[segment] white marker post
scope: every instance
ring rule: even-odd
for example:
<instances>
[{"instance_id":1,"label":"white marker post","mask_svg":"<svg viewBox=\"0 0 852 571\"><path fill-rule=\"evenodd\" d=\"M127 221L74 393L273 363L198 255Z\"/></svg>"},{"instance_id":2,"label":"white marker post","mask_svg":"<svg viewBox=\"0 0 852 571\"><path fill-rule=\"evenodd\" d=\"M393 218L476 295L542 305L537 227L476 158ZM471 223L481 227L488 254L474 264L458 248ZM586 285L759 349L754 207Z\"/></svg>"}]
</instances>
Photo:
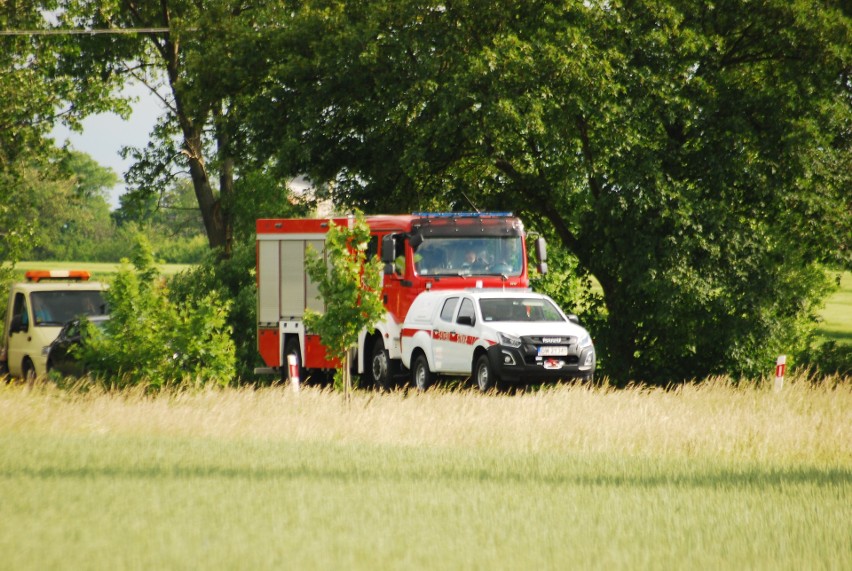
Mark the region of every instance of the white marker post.
<instances>
[{"instance_id":1,"label":"white marker post","mask_svg":"<svg viewBox=\"0 0 852 571\"><path fill-rule=\"evenodd\" d=\"M287 359L289 371L289 378L291 382L291 387L294 393L299 393L300 387L299 369L298 358L295 354L288 354Z\"/></svg>"},{"instance_id":2,"label":"white marker post","mask_svg":"<svg viewBox=\"0 0 852 571\"><path fill-rule=\"evenodd\" d=\"M776 363L775 378L774 388L775 392L780 392L783 388L784 378L786 370L786 355L781 355L777 357Z\"/></svg>"}]
</instances>

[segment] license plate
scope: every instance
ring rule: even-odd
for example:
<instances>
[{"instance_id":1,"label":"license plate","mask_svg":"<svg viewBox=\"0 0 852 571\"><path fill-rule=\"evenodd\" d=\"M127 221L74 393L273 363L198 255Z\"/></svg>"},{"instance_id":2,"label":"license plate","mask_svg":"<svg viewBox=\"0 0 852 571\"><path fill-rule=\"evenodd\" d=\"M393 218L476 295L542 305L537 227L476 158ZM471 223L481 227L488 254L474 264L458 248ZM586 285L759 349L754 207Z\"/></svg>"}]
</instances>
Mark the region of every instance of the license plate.
<instances>
[{"instance_id":1,"label":"license plate","mask_svg":"<svg viewBox=\"0 0 852 571\"><path fill-rule=\"evenodd\" d=\"M538 356L568 356L568 346L540 346L538 349Z\"/></svg>"}]
</instances>

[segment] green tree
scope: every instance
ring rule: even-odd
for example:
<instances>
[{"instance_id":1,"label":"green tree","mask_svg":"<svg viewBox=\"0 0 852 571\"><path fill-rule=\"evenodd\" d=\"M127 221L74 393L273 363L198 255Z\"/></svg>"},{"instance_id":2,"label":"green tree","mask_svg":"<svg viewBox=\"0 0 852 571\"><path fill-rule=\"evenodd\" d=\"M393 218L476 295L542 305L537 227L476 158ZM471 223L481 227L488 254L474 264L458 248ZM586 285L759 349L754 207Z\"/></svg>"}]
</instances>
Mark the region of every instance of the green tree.
<instances>
[{"instance_id":1,"label":"green tree","mask_svg":"<svg viewBox=\"0 0 852 571\"><path fill-rule=\"evenodd\" d=\"M101 244L114 240L114 230L107 201L107 193L118 181L118 177L111 169L103 167L85 153L64 148L56 150L54 158L42 170L50 173L58 182L50 184L31 185L26 202L31 208L22 208L18 213L28 224L37 229L38 239L25 253L28 258L39 260L88 260L93 258L93 251Z\"/></svg>"},{"instance_id":2,"label":"green tree","mask_svg":"<svg viewBox=\"0 0 852 571\"><path fill-rule=\"evenodd\" d=\"M315 181L332 181L336 201L375 210L399 210L437 203L453 209L470 201L482 208L512 209L553 233L603 289L605 326L596 333L608 373L618 381L684 379L719 373L757 373L770 365L773 354L802 349L810 319L826 289L821 263L850 264L850 148L852 116L852 28L848 9L813 0L744 1L646 0L611 2L380 0L357 2L318 0L295 9L271 43L270 56L282 59L262 85L281 121L253 126L259 142L282 149L285 162L300 160Z\"/></svg>"},{"instance_id":3,"label":"green tree","mask_svg":"<svg viewBox=\"0 0 852 571\"><path fill-rule=\"evenodd\" d=\"M231 304L220 299L217 292L209 292L194 303L173 303L169 298L165 283L160 279L147 241L140 237L133 259L134 270L126 266L119 271L106 294L110 310L110 318L100 331L90 326L88 341L80 350L83 361L89 371L106 384L120 386L144 383L154 388L184 383L228 385L235 377L234 345L226 319Z\"/></svg>"},{"instance_id":4,"label":"green tree","mask_svg":"<svg viewBox=\"0 0 852 571\"><path fill-rule=\"evenodd\" d=\"M226 257L230 255L234 238L234 205L254 202L250 186L236 184L239 177L266 170L264 157L247 154L244 128L246 79L265 70L266 47L258 30L267 27L268 22L258 19L266 0L249 3L227 0L167 0L155 2L130 2L123 0L59 0L43 4L59 5L59 26L132 29L168 28L169 32L82 36L76 43L78 53L62 62L79 81L84 83L96 72L141 82L161 98L166 107L146 149L124 149L136 161L126 176L132 193L141 203L174 187L174 182L188 173L209 245ZM289 198L286 186L278 197L278 204L283 206Z\"/></svg>"},{"instance_id":5,"label":"green tree","mask_svg":"<svg viewBox=\"0 0 852 571\"><path fill-rule=\"evenodd\" d=\"M0 128L0 283L9 278L13 264L35 244L43 243L43 225L38 223L41 210L62 204L64 195L69 189L55 162L58 152L48 135L55 122L63 121L73 127L78 126L79 118L86 114L115 106L121 112L121 106L114 99L102 96L104 82L100 75L92 77L83 85L78 85L57 66L58 56L63 48L62 42L45 41L41 36L14 33L18 31L45 29L48 25L38 4L23 2L2 2L0 6L0 29L13 33L0 36ZM55 199L50 197L53 192L60 194Z\"/></svg>"},{"instance_id":6,"label":"green tree","mask_svg":"<svg viewBox=\"0 0 852 571\"><path fill-rule=\"evenodd\" d=\"M336 378L343 383L348 400L351 389L351 349L356 346L360 332L366 328L371 332L385 312L381 297L382 279L382 264L378 258L367 259L370 231L362 212L357 211L348 228L331 223L325 239L325 256L314 251L305 261L307 273L317 285L325 306L325 313L319 313L306 308L304 318L306 329L318 334L330 357L341 363Z\"/></svg>"}]
</instances>

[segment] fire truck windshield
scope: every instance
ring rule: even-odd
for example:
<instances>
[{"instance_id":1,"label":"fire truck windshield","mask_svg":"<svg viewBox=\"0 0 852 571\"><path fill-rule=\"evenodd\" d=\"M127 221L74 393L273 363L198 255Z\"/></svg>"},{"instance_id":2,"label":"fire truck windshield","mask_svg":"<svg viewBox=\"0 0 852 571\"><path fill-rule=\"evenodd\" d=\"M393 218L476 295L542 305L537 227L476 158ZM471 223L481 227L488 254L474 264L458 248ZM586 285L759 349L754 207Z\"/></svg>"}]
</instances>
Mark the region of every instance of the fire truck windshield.
<instances>
[{"instance_id":1,"label":"fire truck windshield","mask_svg":"<svg viewBox=\"0 0 852 571\"><path fill-rule=\"evenodd\" d=\"M518 276L523 272L523 251L521 236L483 236L481 237L425 237L414 251L416 274L426 276L491 276L495 275Z\"/></svg>"}]
</instances>

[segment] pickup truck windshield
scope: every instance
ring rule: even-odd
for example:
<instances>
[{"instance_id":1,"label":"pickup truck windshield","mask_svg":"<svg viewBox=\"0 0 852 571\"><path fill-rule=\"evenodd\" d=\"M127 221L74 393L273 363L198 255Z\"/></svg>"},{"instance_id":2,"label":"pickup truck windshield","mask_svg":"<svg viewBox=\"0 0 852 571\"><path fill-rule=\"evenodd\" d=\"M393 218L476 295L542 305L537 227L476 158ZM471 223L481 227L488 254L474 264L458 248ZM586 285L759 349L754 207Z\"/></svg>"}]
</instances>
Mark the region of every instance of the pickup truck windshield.
<instances>
[{"instance_id":1,"label":"pickup truck windshield","mask_svg":"<svg viewBox=\"0 0 852 571\"><path fill-rule=\"evenodd\" d=\"M426 237L415 251L415 270L418 275L457 276L492 276L496 275L519 276L523 270L523 256L522 240L520 236L486 236L482 237Z\"/></svg>"},{"instance_id":2,"label":"pickup truck windshield","mask_svg":"<svg viewBox=\"0 0 852 571\"><path fill-rule=\"evenodd\" d=\"M561 322L566 320L555 305L548 300L537 298L526 299L516 298L490 298L479 300L480 310L484 321L491 322L511 321L518 322Z\"/></svg>"},{"instance_id":3,"label":"pickup truck windshield","mask_svg":"<svg viewBox=\"0 0 852 571\"><path fill-rule=\"evenodd\" d=\"M84 315L88 316L103 315L107 313L106 303L100 290L67 290L65 291L51 291L35 292L31 294L33 317L36 326L54 326L63 325L67 322Z\"/></svg>"}]
</instances>

